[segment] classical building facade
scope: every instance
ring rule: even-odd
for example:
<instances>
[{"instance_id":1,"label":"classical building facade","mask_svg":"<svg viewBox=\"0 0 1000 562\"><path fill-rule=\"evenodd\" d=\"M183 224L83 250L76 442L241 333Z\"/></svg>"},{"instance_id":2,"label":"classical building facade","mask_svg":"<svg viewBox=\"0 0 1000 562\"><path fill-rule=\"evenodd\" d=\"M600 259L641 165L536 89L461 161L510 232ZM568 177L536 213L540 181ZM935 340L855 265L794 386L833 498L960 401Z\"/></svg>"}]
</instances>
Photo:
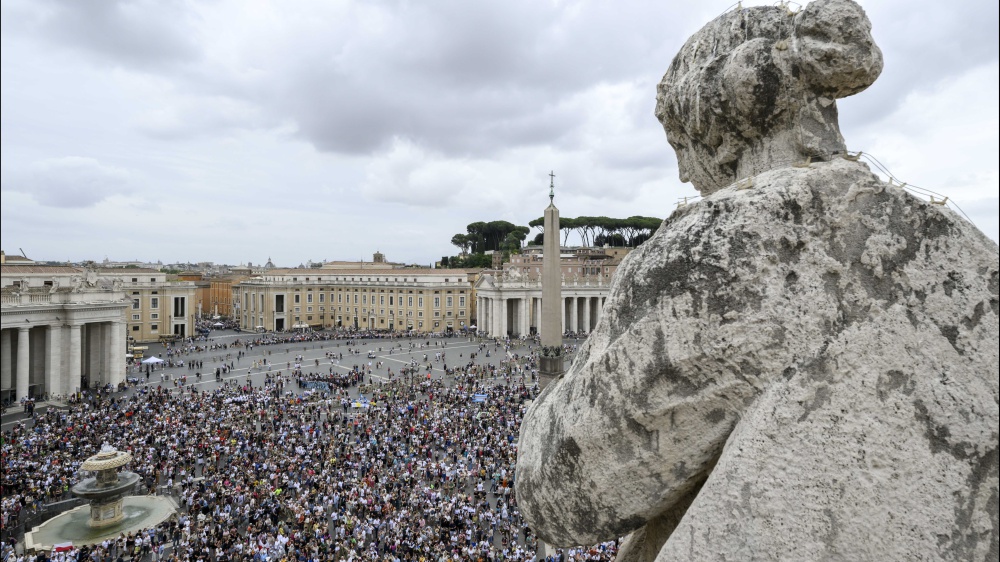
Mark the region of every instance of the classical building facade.
<instances>
[{"instance_id":1,"label":"classical building facade","mask_svg":"<svg viewBox=\"0 0 1000 562\"><path fill-rule=\"evenodd\" d=\"M473 324L476 312L473 286L478 272L470 270L375 267L347 269L339 264L331 268L275 269L264 275L246 279L233 286L232 307L242 329L283 331L304 328L351 328L365 330L412 330L420 332L444 332L461 330Z\"/></svg>"},{"instance_id":2,"label":"classical building facade","mask_svg":"<svg viewBox=\"0 0 1000 562\"><path fill-rule=\"evenodd\" d=\"M477 329L495 337L531 335L538 332L542 311L542 248L529 247L521 254L514 255L502 269L484 272L475 284L479 325ZM608 293L610 282L621 260L631 249L627 248L564 248L560 249L562 331L589 333L596 325Z\"/></svg>"},{"instance_id":3,"label":"classical building facade","mask_svg":"<svg viewBox=\"0 0 1000 562\"><path fill-rule=\"evenodd\" d=\"M101 268L93 271L100 278L109 280L121 287L131 301L125 316L129 338L138 343L156 342L162 339L182 338L194 335L193 331L197 310L196 287L194 281L171 281L166 274L153 269L141 268Z\"/></svg>"},{"instance_id":4,"label":"classical building facade","mask_svg":"<svg viewBox=\"0 0 1000 562\"><path fill-rule=\"evenodd\" d=\"M0 336L0 399L17 400L25 396L66 395L84 388L120 383L125 375L128 345L193 335L195 283L170 281L164 273L148 268L88 268L38 264L5 259L0 267L0 291L2 295L2 332Z\"/></svg>"},{"instance_id":5,"label":"classical building facade","mask_svg":"<svg viewBox=\"0 0 1000 562\"><path fill-rule=\"evenodd\" d=\"M87 387L121 383L125 375L126 331L124 316L129 307L129 302L120 286L112 281L100 279L95 272L73 267L34 265L14 265L6 263L1 267L2 327L0 334L0 400L13 401L29 396L66 395Z\"/></svg>"}]
</instances>

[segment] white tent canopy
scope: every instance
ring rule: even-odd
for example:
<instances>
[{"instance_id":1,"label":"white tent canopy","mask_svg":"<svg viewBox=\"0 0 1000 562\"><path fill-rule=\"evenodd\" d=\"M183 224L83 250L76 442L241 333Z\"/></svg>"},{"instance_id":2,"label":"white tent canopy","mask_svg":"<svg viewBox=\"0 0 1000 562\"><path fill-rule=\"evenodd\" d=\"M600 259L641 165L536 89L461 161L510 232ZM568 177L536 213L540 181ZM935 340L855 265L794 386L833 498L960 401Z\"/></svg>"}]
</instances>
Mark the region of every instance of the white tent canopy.
<instances>
[{"instance_id":1,"label":"white tent canopy","mask_svg":"<svg viewBox=\"0 0 1000 562\"><path fill-rule=\"evenodd\" d=\"M155 364L162 363L165 361L157 357L153 356L142 361L143 364Z\"/></svg>"},{"instance_id":2,"label":"white tent canopy","mask_svg":"<svg viewBox=\"0 0 1000 562\"><path fill-rule=\"evenodd\" d=\"M224 325L224 324L220 322L217 322L212 325L215 327L223 327Z\"/></svg>"}]
</instances>

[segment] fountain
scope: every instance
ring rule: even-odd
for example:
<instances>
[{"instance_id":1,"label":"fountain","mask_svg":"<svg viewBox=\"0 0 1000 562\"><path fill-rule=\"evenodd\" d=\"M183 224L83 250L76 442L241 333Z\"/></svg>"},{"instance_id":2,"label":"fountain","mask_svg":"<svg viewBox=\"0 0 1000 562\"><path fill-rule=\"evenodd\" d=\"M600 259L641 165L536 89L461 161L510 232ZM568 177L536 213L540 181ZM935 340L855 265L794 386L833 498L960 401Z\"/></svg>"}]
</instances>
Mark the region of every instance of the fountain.
<instances>
[{"instance_id":1,"label":"fountain","mask_svg":"<svg viewBox=\"0 0 1000 562\"><path fill-rule=\"evenodd\" d=\"M118 450L106 444L97 454L86 459L79 468L83 471L95 473L72 486L71 490L76 496L89 500L89 510L87 505L80 506L54 517L25 534L25 549L39 551L51 550L53 545L70 543L77 546L95 543L157 525L175 513L176 505L170 498L150 495L138 496L129 495L141 478L136 473L119 469L133 460L130 453Z\"/></svg>"},{"instance_id":2,"label":"fountain","mask_svg":"<svg viewBox=\"0 0 1000 562\"><path fill-rule=\"evenodd\" d=\"M72 492L77 496L90 500L90 527L106 527L120 523L124 518L123 499L139 480L139 475L129 471L117 472L117 469L132 461L132 455L126 452L119 451L105 444L97 455L88 458L81 466L81 470L95 472L96 476L85 479L72 487Z\"/></svg>"}]
</instances>

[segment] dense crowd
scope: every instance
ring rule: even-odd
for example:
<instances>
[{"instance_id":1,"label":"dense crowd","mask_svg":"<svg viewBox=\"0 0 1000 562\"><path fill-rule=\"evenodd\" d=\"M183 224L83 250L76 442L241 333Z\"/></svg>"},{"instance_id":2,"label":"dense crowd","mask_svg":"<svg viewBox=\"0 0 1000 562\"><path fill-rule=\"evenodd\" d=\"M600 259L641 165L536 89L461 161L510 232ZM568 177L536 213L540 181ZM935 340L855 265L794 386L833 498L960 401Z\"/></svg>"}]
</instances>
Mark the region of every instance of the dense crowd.
<instances>
[{"instance_id":1,"label":"dense crowd","mask_svg":"<svg viewBox=\"0 0 1000 562\"><path fill-rule=\"evenodd\" d=\"M533 560L537 541L520 517L513 486L517 436L525 402L535 396L535 354L528 343L494 342L480 344L477 353L491 355L495 363L479 364L452 351L450 375L439 374L449 358L445 342L427 343L423 359L396 373L365 356L356 342L349 341L347 360L359 363L336 371L331 366L345 360L343 353L325 352L331 367L297 361L293 368L266 372L264 384L251 385L246 378L230 379L212 393L167 384L144 386L129 397L93 393L67 411L51 410L37 417L33 427L18 425L3 435L2 519L5 525L25 510L62 498L78 477L78 465L107 442L134 455L129 469L141 475L147 490L172 493L180 506L179 515L154 529L79 551L54 555L54 559L219 561L234 560ZM566 560L611 560L616 552L615 542L561 553ZM395 353L425 349L425 343L392 342ZM239 353L268 341L243 342ZM333 384L306 388L307 381Z\"/></svg>"}]
</instances>

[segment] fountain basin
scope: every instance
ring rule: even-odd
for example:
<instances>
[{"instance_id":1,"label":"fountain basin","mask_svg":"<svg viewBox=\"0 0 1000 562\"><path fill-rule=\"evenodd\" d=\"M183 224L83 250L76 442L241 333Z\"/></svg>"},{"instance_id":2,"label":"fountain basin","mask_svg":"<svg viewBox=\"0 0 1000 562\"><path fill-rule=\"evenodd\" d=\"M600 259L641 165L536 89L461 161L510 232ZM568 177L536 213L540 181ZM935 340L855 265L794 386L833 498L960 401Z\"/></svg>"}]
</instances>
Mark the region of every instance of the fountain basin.
<instances>
[{"instance_id":1,"label":"fountain basin","mask_svg":"<svg viewBox=\"0 0 1000 562\"><path fill-rule=\"evenodd\" d=\"M71 489L76 496L90 500L91 518L89 522L90 527L104 527L117 524L124 518L122 499L132 490L141 478L137 473L124 471L117 474L117 479L109 485L101 487L99 483L99 477L88 478L75 485Z\"/></svg>"},{"instance_id":2,"label":"fountain basin","mask_svg":"<svg viewBox=\"0 0 1000 562\"><path fill-rule=\"evenodd\" d=\"M97 543L118 537L122 533L127 534L158 525L171 517L176 511L177 507L170 498L159 496L127 496L122 501L122 517L117 524L98 527L90 526L89 521L91 514L90 507L86 505L80 506L53 518L25 533L25 550L34 552L50 550L56 545L69 542L78 547Z\"/></svg>"}]
</instances>

